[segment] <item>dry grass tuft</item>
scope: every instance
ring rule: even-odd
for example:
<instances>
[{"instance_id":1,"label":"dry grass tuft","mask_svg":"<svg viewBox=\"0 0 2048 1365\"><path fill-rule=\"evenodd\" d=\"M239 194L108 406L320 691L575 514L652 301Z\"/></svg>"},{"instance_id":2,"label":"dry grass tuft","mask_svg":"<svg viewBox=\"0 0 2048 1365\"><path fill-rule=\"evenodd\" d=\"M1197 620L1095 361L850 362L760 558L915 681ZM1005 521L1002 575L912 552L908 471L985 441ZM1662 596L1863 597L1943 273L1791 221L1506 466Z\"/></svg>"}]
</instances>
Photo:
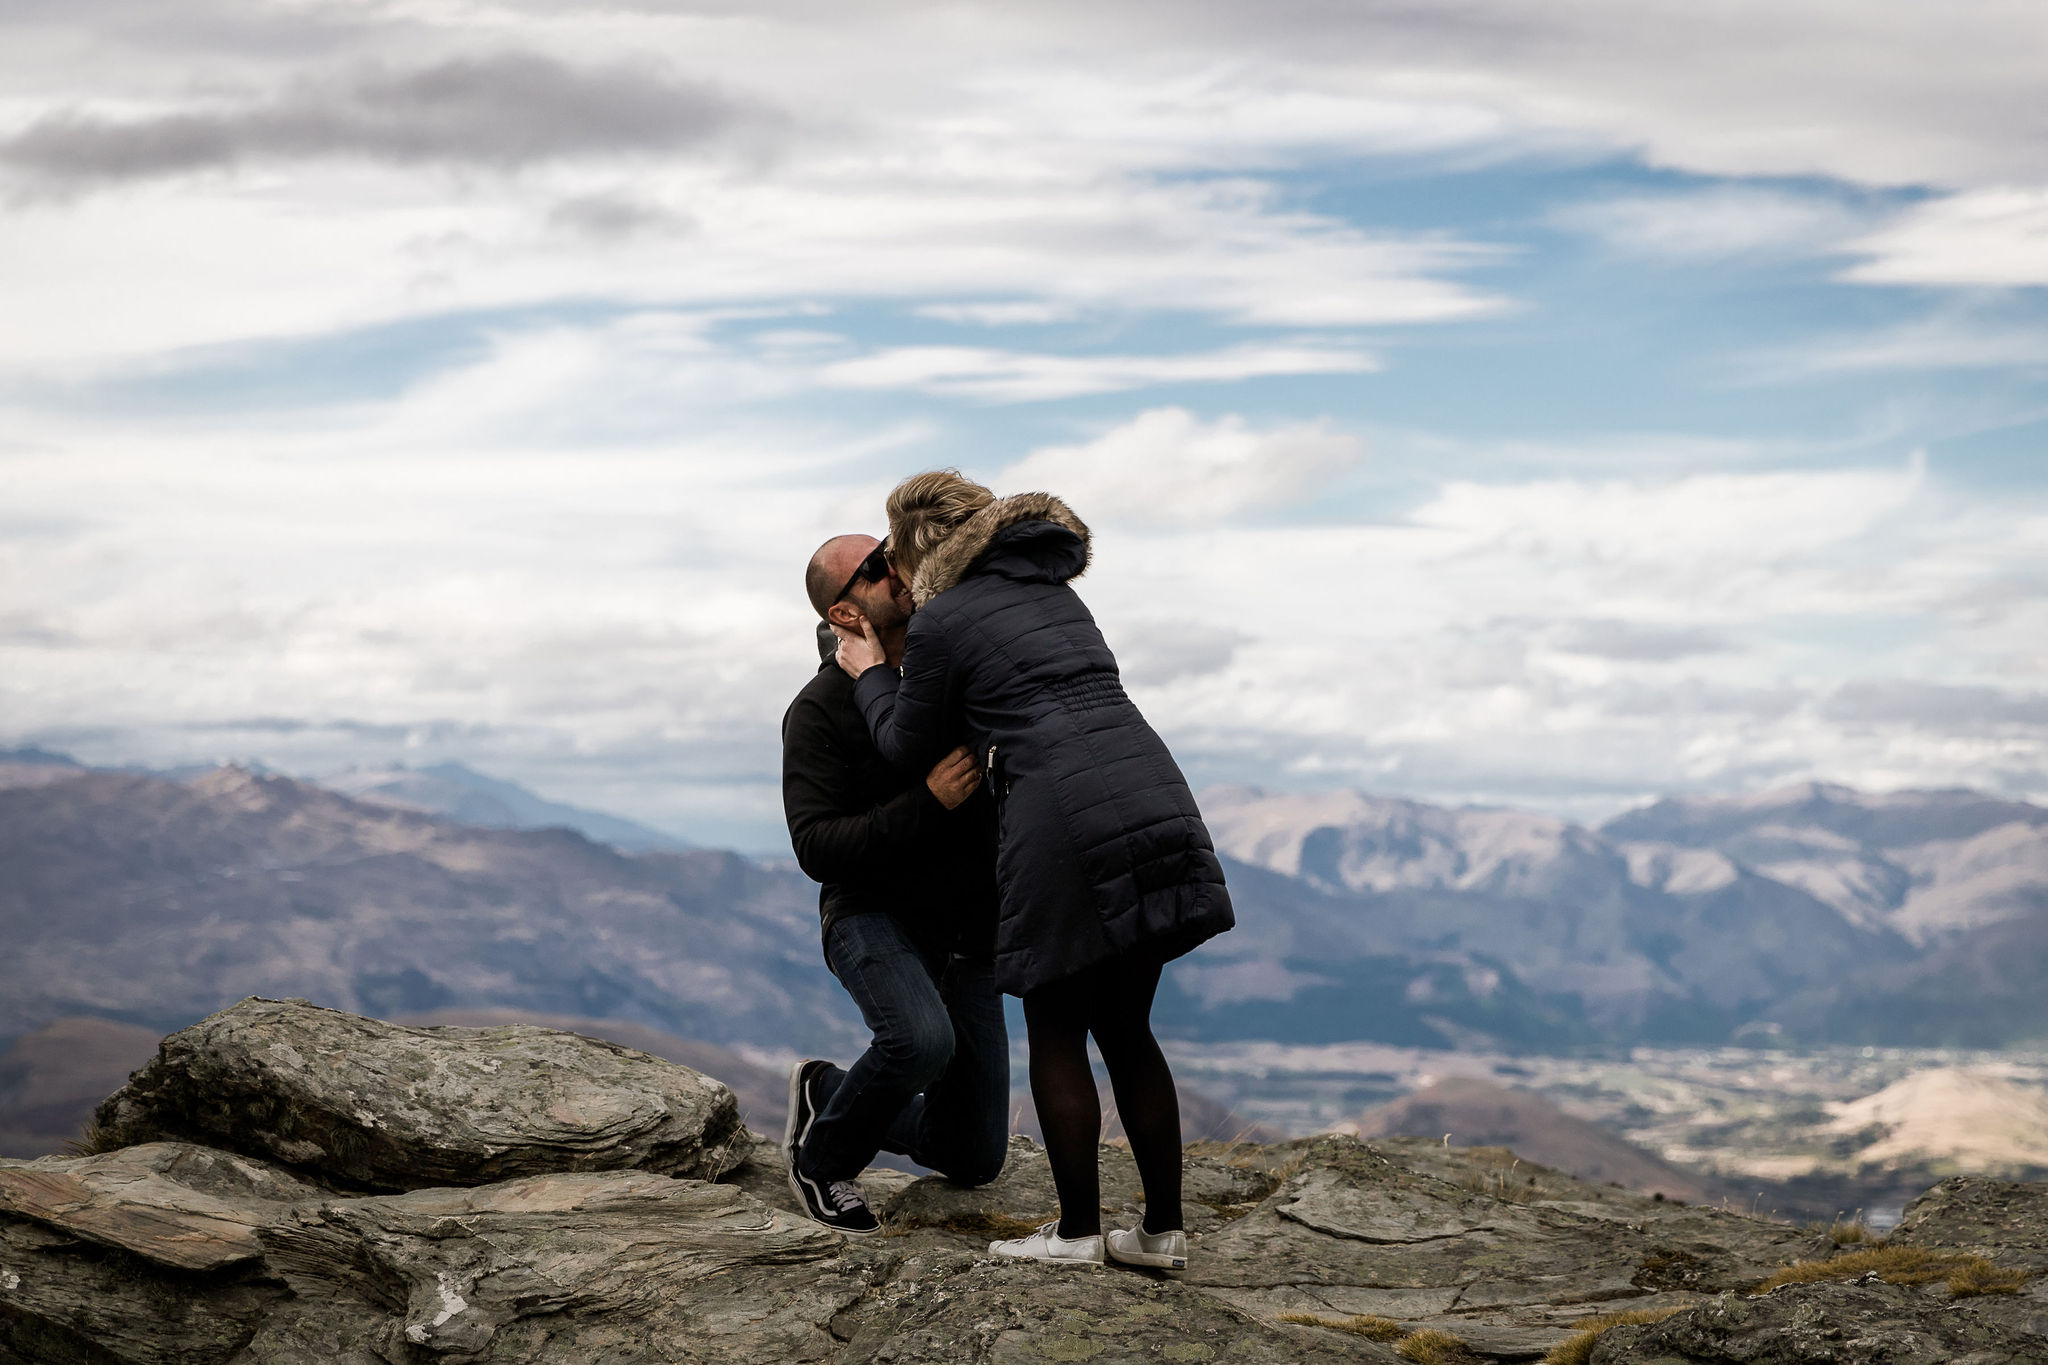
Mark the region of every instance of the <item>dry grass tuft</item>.
<instances>
[{"instance_id":1,"label":"dry grass tuft","mask_svg":"<svg viewBox=\"0 0 2048 1365\"><path fill-rule=\"evenodd\" d=\"M1859 1245L1882 1246L1885 1240L1876 1236L1860 1219L1843 1222L1838 1219L1830 1224L1828 1231L1829 1241L1836 1246Z\"/></svg>"},{"instance_id":2,"label":"dry grass tuft","mask_svg":"<svg viewBox=\"0 0 2048 1365\"><path fill-rule=\"evenodd\" d=\"M1393 1320L1375 1315L1365 1314L1354 1315L1347 1318L1331 1318L1305 1313L1283 1313L1277 1318L1281 1322L1319 1327L1351 1333L1376 1341L1389 1341L1402 1336L1402 1328Z\"/></svg>"},{"instance_id":3,"label":"dry grass tuft","mask_svg":"<svg viewBox=\"0 0 2048 1365\"><path fill-rule=\"evenodd\" d=\"M1505 1162L1495 1161L1484 1167L1465 1171L1456 1182L1461 1188L1507 1202L1526 1203L1537 1196L1536 1179L1533 1175L1518 1178L1519 1157Z\"/></svg>"},{"instance_id":4,"label":"dry grass tuft","mask_svg":"<svg viewBox=\"0 0 2048 1365\"><path fill-rule=\"evenodd\" d=\"M1308 1157L1306 1153L1297 1153L1269 1170L1275 1188L1293 1178L1307 1165Z\"/></svg>"},{"instance_id":5,"label":"dry grass tuft","mask_svg":"<svg viewBox=\"0 0 2048 1365\"><path fill-rule=\"evenodd\" d=\"M1400 1338L1393 1347L1399 1356L1418 1365L1478 1365L1478 1357L1470 1350L1462 1339L1450 1333L1434 1329L1425 1329Z\"/></svg>"},{"instance_id":6,"label":"dry grass tuft","mask_svg":"<svg viewBox=\"0 0 2048 1365\"><path fill-rule=\"evenodd\" d=\"M1786 1285L1822 1282L1851 1282L1872 1274L1885 1283L1904 1286L1961 1281L1966 1287L1964 1294L2007 1291L1995 1288L1973 1289L1966 1286L2003 1284L2013 1272L2002 1271L1982 1256L1965 1252L1881 1244L1822 1260L1803 1261L1782 1267L1757 1285L1754 1292L1764 1293Z\"/></svg>"},{"instance_id":7,"label":"dry grass tuft","mask_svg":"<svg viewBox=\"0 0 2048 1365\"><path fill-rule=\"evenodd\" d=\"M1973 1263L1958 1270L1948 1278L1947 1285L1953 1297L1962 1298L1990 1294L2016 1293L2023 1288L2029 1277L2026 1271L1998 1267L1980 1258L1973 1258Z\"/></svg>"},{"instance_id":8,"label":"dry grass tuft","mask_svg":"<svg viewBox=\"0 0 2048 1365\"><path fill-rule=\"evenodd\" d=\"M1542 1365L1586 1365L1598 1337L1609 1328L1654 1323L1688 1310L1690 1304L1654 1309L1617 1311L1582 1320L1575 1334L1551 1349L1544 1357Z\"/></svg>"},{"instance_id":9,"label":"dry grass tuft","mask_svg":"<svg viewBox=\"0 0 2048 1365\"><path fill-rule=\"evenodd\" d=\"M92 1119L88 1118L83 1127L80 1137L65 1142L66 1154L75 1157L91 1156L118 1150L123 1144L114 1140L110 1134Z\"/></svg>"}]
</instances>

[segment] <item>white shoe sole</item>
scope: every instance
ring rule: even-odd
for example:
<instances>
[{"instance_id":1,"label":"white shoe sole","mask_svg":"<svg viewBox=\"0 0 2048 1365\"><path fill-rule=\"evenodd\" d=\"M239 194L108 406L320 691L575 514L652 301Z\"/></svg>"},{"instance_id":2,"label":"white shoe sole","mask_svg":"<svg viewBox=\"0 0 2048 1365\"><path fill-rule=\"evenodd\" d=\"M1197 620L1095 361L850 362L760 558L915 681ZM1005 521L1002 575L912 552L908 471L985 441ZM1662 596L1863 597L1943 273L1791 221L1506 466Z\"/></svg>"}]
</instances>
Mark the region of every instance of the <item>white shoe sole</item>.
<instances>
[{"instance_id":1,"label":"white shoe sole","mask_svg":"<svg viewBox=\"0 0 2048 1365\"><path fill-rule=\"evenodd\" d=\"M799 1184L795 1156L798 1139L797 1120L803 1073L810 1059L802 1059L793 1065L790 1073L783 1150L787 1180L799 1209L807 1213L811 1206Z\"/></svg>"},{"instance_id":2,"label":"white shoe sole","mask_svg":"<svg viewBox=\"0 0 2048 1365\"><path fill-rule=\"evenodd\" d=\"M999 1251L992 1248L990 1254L1002 1258L1027 1263L1062 1266L1072 1266L1102 1268L1106 1262L1089 1259L1039 1257Z\"/></svg>"},{"instance_id":3,"label":"white shoe sole","mask_svg":"<svg viewBox=\"0 0 2048 1365\"><path fill-rule=\"evenodd\" d=\"M1103 1246L1100 1236L1069 1241L1062 1239L1069 1246L1084 1245L1093 1241L1099 1252L1093 1256L1079 1255L1038 1255L1015 1248L1019 1241L1026 1243L1038 1239L1038 1233L1026 1238L992 1241L989 1245L990 1254L1006 1259L1064 1266L1102 1266L1107 1262L1099 1249ZM1051 1252L1052 1248L1047 1246L1046 1251Z\"/></svg>"},{"instance_id":4,"label":"white shoe sole","mask_svg":"<svg viewBox=\"0 0 2048 1365\"><path fill-rule=\"evenodd\" d=\"M1177 1256L1170 1251L1133 1250L1119 1253L1114 1235L1105 1236L1105 1254L1109 1260L1122 1264L1150 1268L1173 1270L1182 1270L1186 1268L1187 1260L1185 1253Z\"/></svg>"}]
</instances>

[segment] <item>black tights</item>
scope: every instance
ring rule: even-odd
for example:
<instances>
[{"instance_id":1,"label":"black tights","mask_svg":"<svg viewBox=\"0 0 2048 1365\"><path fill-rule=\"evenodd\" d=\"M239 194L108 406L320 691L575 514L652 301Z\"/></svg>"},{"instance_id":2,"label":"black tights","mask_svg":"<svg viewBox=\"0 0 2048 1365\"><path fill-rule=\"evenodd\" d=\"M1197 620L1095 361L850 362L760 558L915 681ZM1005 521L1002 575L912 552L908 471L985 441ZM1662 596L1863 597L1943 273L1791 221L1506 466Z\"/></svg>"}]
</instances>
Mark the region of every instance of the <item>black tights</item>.
<instances>
[{"instance_id":1,"label":"black tights","mask_svg":"<svg viewBox=\"0 0 2048 1365\"><path fill-rule=\"evenodd\" d=\"M1100 1102L1086 1052L1089 1034L1094 1035L1145 1191L1145 1231L1160 1232L1182 1228L1182 1152L1178 1100L1171 1071L1150 1029L1149 1016L1162 964L1117 958L1024 996L1022 1002L1028 1030L1030 1082L1060 1203L1060 1237L1088 1237L1101 1231L1097 1150L1101 1126Z\"/></svg>"}]
</instances>

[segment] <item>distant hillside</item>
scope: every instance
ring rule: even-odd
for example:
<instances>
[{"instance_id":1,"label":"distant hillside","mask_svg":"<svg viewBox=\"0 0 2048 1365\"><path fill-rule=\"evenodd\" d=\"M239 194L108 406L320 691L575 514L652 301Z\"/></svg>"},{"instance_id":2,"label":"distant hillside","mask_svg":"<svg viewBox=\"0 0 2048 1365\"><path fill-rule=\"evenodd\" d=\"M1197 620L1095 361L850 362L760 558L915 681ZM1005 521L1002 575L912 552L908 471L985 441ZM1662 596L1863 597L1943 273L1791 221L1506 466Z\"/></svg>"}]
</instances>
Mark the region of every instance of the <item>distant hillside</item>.
<instances>
[{"instance_id":1,"label":"distant hillside","mask_svg":"<svg viewBox=\"0 0 2048 1365\"><path fill-rule=\"evenodd\" d=\"M0 1157L30 1158L64 1151L67 1143L81 1138L83 1126L95 1106L155 1054L160 1036L155 1030L98 1018L77 1017L55 1020L22 1037L0 1053Z\"/></svg>"},{"instance_id":2,"label":"distant hillside","mask_svg":"<svg viewBox=\"0 0 2048 1365\"><path fill-rule=\"evenodd\" d=\"M1873 1094L1835 1106L1825 1131L1851 1141L1849 1165L1924 1168L1934 1172L2024 1176L2048 1171L2048 1091L1968 1069L1944 1067L1919 1071Z\"/></svg>"},{"instance_id":3,"label":"distant hillside","mask_svg":"<svg viewBox=\"0 0 2048 1365\"><path fill-rule=\"evenodd\" d=\"M74 776L87 770L72 757L33 747L0 750L0 788L35 787Z\"/></svg>"},{"instance_id":4,"label":"distant hillside","mask_svg":"<svg viewBox=\"0 0 2048 1365\"><path fill-rule=\"evenodd\" d=\"M65 1016L93 1013L168 1032L247 995L296 996L375 1016L437 1008L485 1006L626 1019L713 1042L773 1038L790 1047L837 1045L860 1033L856 1013L821 963L814 886L801 877L716 851L627 855L566 830L484 830L347 798L308 784L227 767L188 784L137 775L87 772L36 788L0 790L1 1040Z\"/></svg>"},{"instance_id":5,"label":"distant hillside","mask_svg":"<svg viewBox=\"0 0 2048 1365\"><path fill-rule=\"evenodd\" d=\"M1474 1077L1451 1077L1363 1113L1350 1127L1362 1138L1447 1136L1456 1147L1510 1147L1518 1156L1586 1180L1615 1183L1642 1193L1699 1203L1708 1197L1709 1182L1700 1175L1681 1170L1604 1129L1568 1114L1536 1095Z\"/></svg>"},{"instance_id":6,"label":"distant hillside","mask_svg":"<svg viewBox=\"0 0 2048 1365\"><path fill-rule=\"evenodd\" d=\"M484 828L533 829L556 827L574 829L595 841L630 852L683 850L692 846L673 836L621 817L545 799L515 783L485 775L457 762L414 768L398 765L351 769L318 779L319 785L363 801L447 817L458 822Z\"/></svg>"}]
</instances>

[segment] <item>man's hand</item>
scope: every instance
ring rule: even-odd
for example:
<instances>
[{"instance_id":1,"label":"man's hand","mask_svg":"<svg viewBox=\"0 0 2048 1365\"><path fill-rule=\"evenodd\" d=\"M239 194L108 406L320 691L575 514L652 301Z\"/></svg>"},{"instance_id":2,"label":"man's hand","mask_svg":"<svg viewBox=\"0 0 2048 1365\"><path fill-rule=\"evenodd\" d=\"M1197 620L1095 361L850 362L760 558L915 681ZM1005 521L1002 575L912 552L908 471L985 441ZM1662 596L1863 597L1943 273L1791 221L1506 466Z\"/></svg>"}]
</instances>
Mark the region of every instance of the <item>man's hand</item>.
<instances>
[{"instance_id":1,"label":"man's hand","mask_svg":"<svg viewBox=\"0 0 2048 1365\"><path fill-rule=\"evenodd\" d=\"M835 658L840 667L856 680L869 668L885 663L884 650L870 623L864 615L859 621L860 631L857 635L847 628L834 623L832 628L840 643Z\"/></svg>"},{"instance_id":2,"label":"man's hand","mask_svg":"<svg viewBox=\"0 0 2048 1365\"><path fill-rule=\"evenodd\" d=\"M955 749L943 758L929 773L926 780L927 786L946 809L955 809L970 797L982 778L973 754L963 746Z\"/></svg>"}]
</instances>

